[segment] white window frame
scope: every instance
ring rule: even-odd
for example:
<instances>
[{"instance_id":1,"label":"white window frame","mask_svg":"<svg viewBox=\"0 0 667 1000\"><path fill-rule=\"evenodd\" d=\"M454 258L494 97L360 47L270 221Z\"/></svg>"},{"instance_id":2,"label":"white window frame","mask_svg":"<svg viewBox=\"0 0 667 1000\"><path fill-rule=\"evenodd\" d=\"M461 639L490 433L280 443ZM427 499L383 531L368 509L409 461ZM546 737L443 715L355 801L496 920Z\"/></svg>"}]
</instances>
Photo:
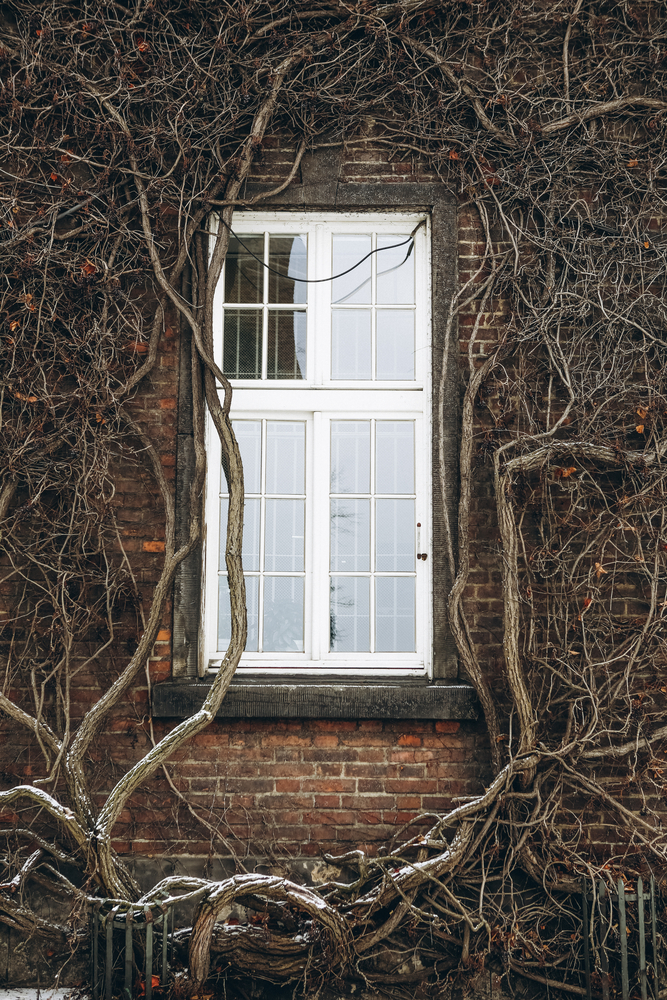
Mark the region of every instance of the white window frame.
<instances>
[{"instance_id":1,"label":"white window frame","mask_svg":"<svg viewBox=\"0 0 667 1000\"><path fill-rule=\"evenodd\" d=\"M332 275L332 234L408 235L421 223L414 236L415 280L415 381L340 381L329 378L331 351L331 283L309 284L307 300L307 371L304 380L233 380L232 420L253 419L306 420L306 574L303 653L244 653L237 672L242 675L337 677L422 677L431 675L432 625L432 559L416 560L416 653L331 653L328 649L329 621L329 423L333 419L415 420L416 552L431 554L431 314L430 228L428 214L409 212L385 213L369 212L310 213L288 212L239 212L231 225L238 234L308 235L308 278L313 279ZM210 670L217 669L225 652L217 649L220 445L211 417L207 421L208 476L205 506L206 534L203 565L203 664ZM216 361L221 362L224 272L215 299L214 324ZM371 258L374 275L379 253ZM214 217L211 227L215 234L218 222Z\"/></svg>"}]
</instances>

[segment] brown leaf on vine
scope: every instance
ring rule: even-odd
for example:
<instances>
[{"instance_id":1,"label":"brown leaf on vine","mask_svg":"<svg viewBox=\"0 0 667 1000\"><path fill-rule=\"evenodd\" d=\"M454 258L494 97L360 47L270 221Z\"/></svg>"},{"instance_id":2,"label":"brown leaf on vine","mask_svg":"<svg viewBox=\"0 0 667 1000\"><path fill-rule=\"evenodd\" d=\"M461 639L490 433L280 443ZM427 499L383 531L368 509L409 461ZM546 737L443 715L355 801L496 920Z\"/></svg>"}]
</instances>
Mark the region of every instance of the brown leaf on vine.
<instances>
[{"instance_id":1,"label":"brown leaf on vine","mask_svg":"<svg viewBox=\"0 0 667 1000\"><path fill-rule=\"evenodd\" d=\"M609 571L605 570L600 562L595 562L596 578L600 579L601 575L606 575Z\"/></svg>"},{"instance_id":2,"label":"brown leaf on vine","mask_svg":"<svg viewBox=\"0 0 667 1000\"><path fill-rule=\"evenodd\" d=\"M638 424L635 429L638 434L644 434L645 427L644 424Z\"/></svg>"},{"instance_id":3,"label":"brown leaf on vine","mask_svg":"<svg viewBox=\"0 0 667 1000\"><path fill-rule=\"evenodd\" d=\"M630 161L629 159L627 166L630 167L634 167L638 166L638 160L636 159L631 159Z\"/></svg>"},{"instance_id":4,"label":"brown leaf on vine","mask_svg":"<svg viewBox=\"0 0 667 1000\"><path fill-rule=\"evenodd\" d=\"M570 467L566 468L556 468L555 473L556 478L568 478L577 471L575 467Z\"/></svg>"},{"instance_id":5,"label":"brown leaf on vine","mask_svg":"<svg viewBox=\"0 0 667 1000\"><path fill-rule=\"evenodd\" d=\"M149 350L149 346L147 342L133 341L134 342L129 342L123 345L123 350L129 353L146 354Z\"/></svg>"},{"instance_id":6,"label":"brown leaf on vine","mask_svg":"<svg viewBox=\"0 0 667 1000\"><path fill-rule=\"evenodd\" d=\"M636 410L637 415L644 420L648 414L648 410L645 408L641 406L639 406Z\"/></svg>"},{"instance_id":7,"label":"brown leaf on vine","mask_svg":"<svg viewBox=\"0 0 667 1000\"><path fill-rule=\"evenodd\" d=\"M460 158L460 154L455 150L450 150L449 153L449 159L452 160L459 160Z\"/></svg>"},{"instance_id":8,"label":"brown leaf on vine","mask_svg":"<svg viewBox=\"0 0 667 1000\"><path fill-rule=\"evenodd\" d=\"M81 266L81 271L86 275L94 275L97 271L97 267L94 263L87 259Z\"/></svg>"}]
</instances>

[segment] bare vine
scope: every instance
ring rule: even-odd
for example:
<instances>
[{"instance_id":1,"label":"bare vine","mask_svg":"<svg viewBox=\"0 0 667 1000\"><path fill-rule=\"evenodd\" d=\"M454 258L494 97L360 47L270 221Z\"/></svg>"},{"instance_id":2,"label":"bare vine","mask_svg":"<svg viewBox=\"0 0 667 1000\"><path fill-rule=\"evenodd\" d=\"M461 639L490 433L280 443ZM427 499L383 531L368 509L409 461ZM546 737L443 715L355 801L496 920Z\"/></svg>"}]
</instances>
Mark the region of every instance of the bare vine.
<instances>
[{"instance_id":1,"label":"bare vine","mask_svg":"<svg viewBox=\"0 0 667 1000\"><path fill-rule=\"evenodd\" d=\"M192 982L205 980L215 950L235 969L280 980L340 978L364 983L438 981L449 972L471 973L485 964L578 994L576 921L568 895L585 879L664 873L667 655L667 415L666 256L667 18L660 4L533 0L488 4L426 2L283 3L140 0L131 7L109 0L10 0L1 10L0 267L0 619L1 713L35 745L42 764L34 781L1 790L7 873L0 888L0 922L45 936L71 933L28 910L18 890L31 880L79 901L102 896L121 908L160 906L175 896L199 902L189 947ZM132 793L216 715L246 642L245 594L242 569L243 471L229 416L232 390L213 358L213 298L227 250L233 211L258 202L243 193L271 135L294 151L291 168L270 194L293 183L307 150L364 139L431 172L456 195L479 235L477 259L452 299L446 337L459 338L458 318L474 315L463 381L458 555L453 524L447 553L455 579L448 610L460 657L483 707L492 746L494 776L487 791L440 816L416 817L400 845L375 858L358 851L335 860L355 877L311 890L272 876L240 875L221 883L173 878L144 895L110 845L115 822ZM226 556L232 595L232 641L205 704L121 776L100 808L90 790L90 750L108 717L139 676L155 643L178 565L201 541L205 406L220 436L231 493ZM173 493L136 402L159 369L164 332L178 318L191 331L196 469L190 496L189 538L177 546ZM472 640L469 581L475 490L493 476L503 581L505 675L492 677ZM162 509L165 561L149 599L138 593L128 554L120 548L115 504L128 468L150 480ZM614 853L604 857L579 820L583 802L595 801ZM266 915L262 929L217 922L232 900ZM73 691L90 674L105 690L82 718L73 713ZM215 207L222 220L209 257L207 220ZM60 871L65 858L81 872L76 886ZM183 294L185 269L192 275L190 300ZM421 958L406 971L406 953Z\"/></svg>"}]
</instances>

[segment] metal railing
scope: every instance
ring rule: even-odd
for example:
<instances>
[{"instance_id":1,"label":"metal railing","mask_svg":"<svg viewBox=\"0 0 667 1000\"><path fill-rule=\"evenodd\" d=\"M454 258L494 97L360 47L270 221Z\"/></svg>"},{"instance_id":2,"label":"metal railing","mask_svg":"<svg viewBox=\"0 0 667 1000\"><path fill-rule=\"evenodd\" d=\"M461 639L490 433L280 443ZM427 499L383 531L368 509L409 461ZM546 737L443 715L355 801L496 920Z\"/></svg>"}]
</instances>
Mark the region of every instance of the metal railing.
<instances>
[{"instance_id":1,"label":"metal railing","mask_svg":"<svg viewBox=\"0 0 667 1000\"><path fill-rule=\"evenodd\" d=\"M651 876L647 894L641 877L637 880L635 892L620 878L615 891L610 891L603 880L594 883L592 895L584 879L581 893L586 993L587 1000L593 1000L591 966L600 976L603 1000L609 1000L613 973L620 974L622 1000L630 1000L631 980L633 990L638 981L642 1000L648 1000L649 995L656 1000L660 992L660 972L658 948L656 888L655 879ZM628 923L629 904L637 904L635 917ZM650 942L651 961L647 963L647 942Z\"/></svg>"},{"instance_id":2,"label":"metal railing","mask_svg":"<svg viewBox=\"0 0 667 1000\"><path fill-rule=\"evenodd\" d=\"M122 930L121 948L124 970L123 1000L132 1000L135 964L135 934L137 938L136 944L141 944L138 936L145 934L144 951L145 999L152 1000L154 963L157 970L154 929L161 926L161 960L159 976L161 986L166 986L169 966L167 950L173 951L174 917L175 907L166 905L135 907L122 911L119 905L113 906L105 913L100 912L106 901L101 900L92 907L92 928L91 967L93 1000L112 1000L114 981L114 951L118 952L118 947L114 948L114 929ZM100 976L100 938L104 939L104 976ZM115 934L116 942L120 935Z\"/></svg>"}]
</instances>

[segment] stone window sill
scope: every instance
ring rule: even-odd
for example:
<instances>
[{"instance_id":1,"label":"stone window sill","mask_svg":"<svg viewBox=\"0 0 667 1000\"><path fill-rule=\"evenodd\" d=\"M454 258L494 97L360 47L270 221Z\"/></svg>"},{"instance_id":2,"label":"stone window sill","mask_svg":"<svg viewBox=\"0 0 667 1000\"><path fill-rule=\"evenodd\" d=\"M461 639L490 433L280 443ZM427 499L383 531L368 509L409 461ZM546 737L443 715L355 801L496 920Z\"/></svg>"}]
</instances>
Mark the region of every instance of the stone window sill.
<instances>
[{"instance_id":1,"label":"stone window sill","mask_svg":"<svg viewBox=\"0 0 667 1000\"><path fill-rule=\"evenodd\" d=\"M248 678L232 683L218 713L217 718L292 718L476 720L479 713L479 705L473 688L466 684L432 683L411 681L387 683L312 681L277 683ZM185 718L197 711L202 705L211 684L205 680L188 679L161 683L152 689L152 714L154 718Z\"/></svg>"}]
</instances>

